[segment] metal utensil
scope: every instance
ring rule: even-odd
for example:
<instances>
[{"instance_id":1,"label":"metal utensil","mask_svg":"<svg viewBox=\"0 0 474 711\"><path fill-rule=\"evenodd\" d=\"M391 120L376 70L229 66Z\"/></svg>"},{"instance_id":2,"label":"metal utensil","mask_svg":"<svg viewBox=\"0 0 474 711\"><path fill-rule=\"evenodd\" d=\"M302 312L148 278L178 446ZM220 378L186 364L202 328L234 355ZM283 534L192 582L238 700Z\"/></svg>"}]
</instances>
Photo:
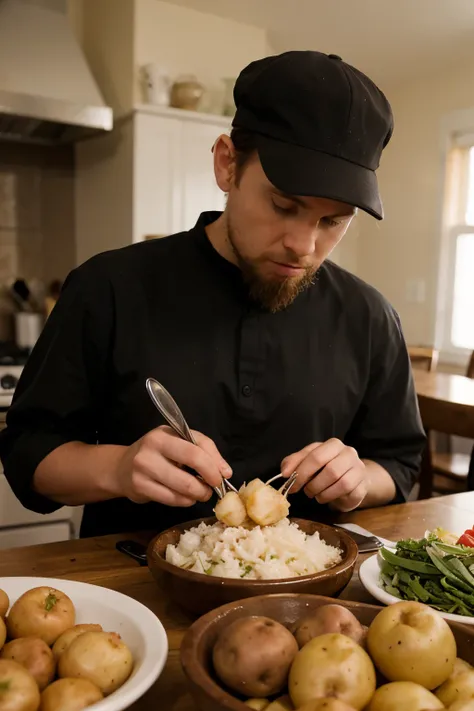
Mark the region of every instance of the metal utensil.
<instances>
[{"instance_id":1,"label":"metal utensil","mask_svg":"<svg viewBox=\"0 0 474 711\"><path fill-rule=\"evenodd\" d=\"M21 311L31 312L33 309L31 302L31 293L29 288L25 280L21 279L16 279L12 284L10 288L10 293L16 303L19 307Z\"/></svg>"},{"instance_id":2,"label":"metal utensil","mask_svg":"<svg viewBox=\"0 0 474 711\"><path fill-rule=\"evenodd\" d=\"M152 378L148 378L146 382L146 388L152 402L173 430L183 439L195 445L197 444L187 423L180 409L174 399L164 386L156 380ZM221 498L229 491L239 492L227 479L223 478L221 485L217 487L213 487L218 497ZM201 481L205 482L200 475L196 475Z\"/></svg>"},{"instance_id":3,"label":"metal utensil","mask_svg":"<svg viewBox=\"0 0 474 711\"><path fill-rule=\"evenodd\" d=\"M347 532L357 534L364 537L376 539L379 543L381 547L396 548L396 542L389 540L362 527L356 524L350 523L342 523L338 525L339 527L345 529Z\"/></svg>"},{"instance_id":4,"label":"metal utensil","mask_svg":"<svg viewBox=\"0 0 474 711\"><path fill-rule=\"evenodd\" d=\"M352 538L357 543L360 553L364 553L376 551L383 547L395 547L395 543L386 539L371 533L371 532L355 524L348 523L335 525L335 528L340 528L347 531Z\"/></svg>"},{"instance_id":5,"label":"metal utensil","mask_svg":"<svg viewBox=\"0 0 474 711\"><path fill-rule=\"evenodd\" d=\"M280 489L277 490L281 493L286 499L297 478L297 472L295 471L287 478L285 482ZM271 484L278 479L284 478L282 474L278 474L266 482L265 481L266 486Z\"/></svg>"}]
</instances>

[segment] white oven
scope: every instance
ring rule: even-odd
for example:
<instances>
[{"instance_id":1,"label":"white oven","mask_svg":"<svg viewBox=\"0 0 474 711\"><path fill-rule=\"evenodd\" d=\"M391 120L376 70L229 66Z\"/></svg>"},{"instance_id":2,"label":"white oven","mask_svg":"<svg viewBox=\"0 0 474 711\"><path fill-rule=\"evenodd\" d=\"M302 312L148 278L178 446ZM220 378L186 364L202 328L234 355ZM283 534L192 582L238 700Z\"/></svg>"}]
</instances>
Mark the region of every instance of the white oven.
<instances>
[{"instance_id":1,"label":"white oven","mask_svg":"<svg viewBox=\"0 0 474 711\"><path fill-rule=\"evenodd\" d=\"M0 549L31 545L66 540L77 536L81 513L80 509L65 507L51 514L43 515L30 511L22 506L12 491L3 473L3 469L0 462ZM5 428L7 410L11 403L12 397L23 367L19 365L0 365L0 430Z\"/></svg>"}]
</instances>

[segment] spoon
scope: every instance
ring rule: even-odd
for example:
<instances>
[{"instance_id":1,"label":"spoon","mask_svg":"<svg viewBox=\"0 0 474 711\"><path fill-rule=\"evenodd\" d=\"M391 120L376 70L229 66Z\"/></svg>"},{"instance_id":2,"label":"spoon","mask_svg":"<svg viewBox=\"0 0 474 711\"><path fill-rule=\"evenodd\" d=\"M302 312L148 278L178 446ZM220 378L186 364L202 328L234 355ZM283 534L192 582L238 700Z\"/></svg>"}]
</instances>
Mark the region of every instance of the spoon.
<instances>
[{"instance_id":1,"label":"spoon","mask_svg":"<svg viewBox=\"0 0 474 711\"><path fill-rule=\"evenodd\" d=\"M164 386L156 380L152 378L148 378L146 382L146 388L150 398L155 406L162 415L172 429L183 439L197 446L195 439L180 409L174 399ZM213 488L217 495L221 499L229 491L239 492L227 479L223 478L221 485ZM202 481L206 483L200 475L196 475Z\"/></svg>"}]
</instances>

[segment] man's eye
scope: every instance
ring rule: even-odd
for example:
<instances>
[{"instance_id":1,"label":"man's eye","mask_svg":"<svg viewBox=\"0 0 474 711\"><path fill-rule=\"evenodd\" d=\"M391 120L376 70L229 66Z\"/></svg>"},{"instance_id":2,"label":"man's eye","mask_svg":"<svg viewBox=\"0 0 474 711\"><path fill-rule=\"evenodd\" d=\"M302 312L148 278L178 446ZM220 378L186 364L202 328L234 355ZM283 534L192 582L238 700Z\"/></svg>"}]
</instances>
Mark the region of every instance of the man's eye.
<instances>
[{"instance_id":1,"label":"man's eye","mask_svg":"<svg viewBox=\"0 0 474 711\"><path fill-rule=\"evenodd\" d=\"M338 221L332 218L328 217L323 217L322 219L321 217L321 222L325 225L329 227L335 227L341 224L340 221Z\"/></svg>"},{"instance_id":2,"label":"man's eye","mask_svg":"<svg viewBox=\"0 0 474 711\"><path fill-rule=\"evenodd\" d=\"M297 209L295 205L282 205L277 203L273 200L272 199L272 204L273 208L278 214L282 214L287 215L295 214Z\"/></svg>"}]
</instances>

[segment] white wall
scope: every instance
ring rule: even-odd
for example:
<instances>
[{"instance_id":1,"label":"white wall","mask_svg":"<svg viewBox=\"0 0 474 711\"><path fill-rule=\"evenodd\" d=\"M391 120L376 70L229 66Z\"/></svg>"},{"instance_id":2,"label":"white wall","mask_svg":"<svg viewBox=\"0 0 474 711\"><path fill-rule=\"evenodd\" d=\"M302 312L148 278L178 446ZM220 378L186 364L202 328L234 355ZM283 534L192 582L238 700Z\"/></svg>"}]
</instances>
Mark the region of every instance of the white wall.
<instances>
[{"instance_id":1,"label":"white wall","mask_svg":"<svg viewBox=\"0 0 474 711\"><path fill-rule=\"evenodd\" d=\"M250 61L267 55L266 34L264 30L213 15L181 7L157 0L136 0L135 21L134 57L135 65L134 99L138 103L143 101L139 77L139 67L154 62L160 63L169 73L173 81L179 74L193 74L206 86L207 92L201 109L218 113L222 102L223 86L221 80L226 77L235 77Z\"/></svg>"},{"instance_id":2,"label":"white wall","mask_svg":"<svg viewBox=\"0 0 474 711\"><path fill-rule=\"evenodd\" d=\"M458 67L422 80L418 80L394 89L384 88L393 108L395 119L395 128L392 140L384 153L379 178L387 218L380 224L361 214L357 261L357 274L381 290L389 299L400 313L407 340L414 344L434 344L437 301L438 262L440 242L440 202L442 196L441 129L442 117L451 111L474 106L473 76L474 66L467 62ZM424 283L426 296L424 303L413 303L408 296L409 285L412 281Z\"/></svg>"},{"instance_id":3,"label":"white wall","mask_svg":"<svg viewBox=\"0 0 474 711\"><path fill-rule=\"evenodd\" d=\"M134 28L135 0L68 0L68 12L71 25L82 47L88 63L106 102L114 111L114 118L128 112L132 108L133 100L134 62L133 58L134 48Z\"/></svg>"},{"instance_id":4,"label":"white wall","mask_svg":"<svg viewBox=\"0 0 474 711\"><path fill-rule=\"evenodd\" d=\"M122 247L132 242L133 228L133 171L133 128L130 120L125 119L117 125L111 134L96 137L78 144L76 148L75 212L76 236L76 263L80 264L98 252Z\"/></svg>"}]
</instances>

